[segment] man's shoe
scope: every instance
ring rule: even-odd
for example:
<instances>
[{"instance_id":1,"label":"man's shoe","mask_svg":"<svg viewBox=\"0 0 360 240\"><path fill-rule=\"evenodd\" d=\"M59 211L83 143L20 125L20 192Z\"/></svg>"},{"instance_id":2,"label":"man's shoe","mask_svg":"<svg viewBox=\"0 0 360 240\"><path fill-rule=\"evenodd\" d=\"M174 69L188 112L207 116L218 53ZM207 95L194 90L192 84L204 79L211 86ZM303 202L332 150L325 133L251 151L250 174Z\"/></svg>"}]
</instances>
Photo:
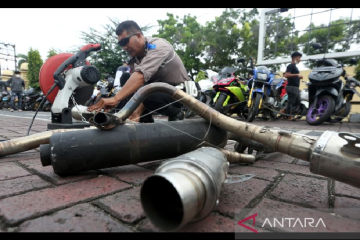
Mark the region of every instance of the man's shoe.
<instances>
[{"instance_id":1,"label":"man's shoe","mask_svg":"<svg viewBox=\"0 0 360 240\"><path fill-rule=\"evenodd\" d=\"M17 111L22 112L22 110L20 109Z\"/></svg>"},{"instance_id":2,"label":"man's shoe","mask_svg":"<svg viewBox=\"0 0 360 240\"><path fill-rule=\"evenodd\" d=\"M14 112L14 109L10 109L10 112Z\"/></svg>"},{"instance_id":3,"label":"man's shoe","mask_svg":"<svg viewBox=\"0 0 360 240\"><path fill-rule=\"evenodd\" d=\"M168 117L168 121L176 121L183 120L185 116L185 115L184 111L181 110L176 116Z\"/></svg>"},{"instance_id":4,"label":"man's shoe","mask_svg":"<svg viewBox=\"0 0 360 240\"><path fill-rule=\"evenodd\" d=\"M285 114L286 110L285 109L281 109L279 112L282 114Z\"/></svg>"},{"instance_id":5,"label":"man's shoe","mask_svg":"<svg viewBox=\"0 0 360 240\"><path fill-rule=\"evenodd\" d=\"M291 116L289 116L287 120L291 121L296 120Z\"/></svg>"}]
</instances>

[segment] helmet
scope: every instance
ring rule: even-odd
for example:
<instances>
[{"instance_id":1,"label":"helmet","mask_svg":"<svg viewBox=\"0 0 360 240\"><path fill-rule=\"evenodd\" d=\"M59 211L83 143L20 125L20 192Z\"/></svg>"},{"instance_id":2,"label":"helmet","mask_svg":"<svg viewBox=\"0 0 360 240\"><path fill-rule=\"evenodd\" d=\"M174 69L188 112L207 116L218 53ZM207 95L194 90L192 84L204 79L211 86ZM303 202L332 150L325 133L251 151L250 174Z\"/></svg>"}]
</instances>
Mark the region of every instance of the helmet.
<instances>
[{"instance_id":1,"label":"helmet","mask_svg":"<svg viewBox=\"0 0 360 240\"><path fill-rule=\"evenodd\" d=\"M108 88L112 88L114 85L114 83L115 79L109 76L107 81L108 83Z\"/></svg>"}]
</instances>

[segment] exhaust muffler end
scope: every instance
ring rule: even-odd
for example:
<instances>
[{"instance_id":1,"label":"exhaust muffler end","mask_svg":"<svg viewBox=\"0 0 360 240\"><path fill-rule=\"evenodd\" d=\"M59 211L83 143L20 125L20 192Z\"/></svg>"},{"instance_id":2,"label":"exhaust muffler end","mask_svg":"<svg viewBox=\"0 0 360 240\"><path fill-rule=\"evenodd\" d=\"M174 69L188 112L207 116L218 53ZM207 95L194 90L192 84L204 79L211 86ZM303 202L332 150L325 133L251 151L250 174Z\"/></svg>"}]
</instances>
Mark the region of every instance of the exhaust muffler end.
<instances>
[{"instance_id":1,"label":"exhaust muffler end","mask_svg":"<svg viewBox=\"0 0 360 240\"><path fill-rule=\"evenodd\" d=\"M203 147L196 150L172 159L164 163L157 169L153 175L146 179L142 185L140 194L141 202L144 212L152 223L159 228L165 231L175 231L181 228L188 223L196 222L205 218L211 213L218 203L219 195L223 184L226 178L229 164L224 153L214 148L207 147Z\"/></svg>"},{"instance_id":2,"label":"exhaust muffler end","mask_svg":"<svg viewBox=\"0 0 360 240\"><path fill-rule=\"evenodd\" d=\"M332 131L325 131L317 140L313 145L310 157L310 170L312 173L321 175L359 188L360 186L360 138L349 133L339 133Z\"/></svg>"},{"instance_id":3,"label":"exhaust muffler end","mask_svg":"<svg viewBox=\"0 0 360 240\"><path fill-rule=\"evenodd\" d=\"M124 124L124 123L121 119L116 116L115 115L103 112L99 112L89 119L90 124L91 124L99 129L104 130L109 130L114 128L120 125Z\"/></svg>"}]
</instances>

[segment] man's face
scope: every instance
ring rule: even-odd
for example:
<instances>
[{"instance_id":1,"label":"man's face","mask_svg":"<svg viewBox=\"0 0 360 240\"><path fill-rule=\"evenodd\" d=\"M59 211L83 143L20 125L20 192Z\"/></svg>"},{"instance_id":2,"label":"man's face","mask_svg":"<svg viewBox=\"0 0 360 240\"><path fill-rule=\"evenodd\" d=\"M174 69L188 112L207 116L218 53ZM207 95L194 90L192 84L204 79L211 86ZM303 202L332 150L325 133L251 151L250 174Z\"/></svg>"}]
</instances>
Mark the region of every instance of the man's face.
<instances>
[{"instance_id":1,"label":"man's face","mask_svg":"<svg viewBox=\"0 0 360 240\"><path fill-rule=\"evenodd\" d=\"M127 51L128 54L132 57L139 55L144 49L143 43L141 43L141 34L140 32L133 35L133 33L128 33L127 31L123 31L119 36L118 34L118 41L125 40L125 41L128 40L126 45L122 46L123 50ZM127 39L125 38L130 37Z\"/></svg>"},{"instance_id":2,"label":"man's face","mask_svg":"<svg viewBox=\"0 0 360 240\"><path fill-rule=\"evenodd\" d=\"M295 59L296 63L298 64L300 62L301 56L296 56Z\"/></svg>"}]
</instances>

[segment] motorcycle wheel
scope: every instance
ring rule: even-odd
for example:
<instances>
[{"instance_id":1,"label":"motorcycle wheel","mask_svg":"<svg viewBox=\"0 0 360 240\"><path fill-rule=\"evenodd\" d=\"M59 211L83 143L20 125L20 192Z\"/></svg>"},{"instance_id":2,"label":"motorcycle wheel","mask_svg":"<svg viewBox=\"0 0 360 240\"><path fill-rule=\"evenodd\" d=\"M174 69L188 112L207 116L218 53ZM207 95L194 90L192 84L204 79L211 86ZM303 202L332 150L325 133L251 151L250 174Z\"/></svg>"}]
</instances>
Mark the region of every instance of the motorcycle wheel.
<instances>
[{"instance_id":1,"label":"motorcycle wheel","mask_svg":"<svg viewBox=\"0 0 360 240\"><path fill-rule=\"evenodd\" d=\"M3 104L3 109L9 109L10 107L10 102L2 102Z\"/></svg>"},{"instance_id":2,"label":"motorcycle wheel","mask_svg":"<svg viewBox=\"0 0 360 240\"><path fill-rule=\"evenodd\" d=\"M337 116L334 120L337 122L341 122L342 120L348 116L351 110L351 104L350 102L346 102L345 107L341 109L339 116L338 114Z\"/></svg>"},{"instance_id":3,"label":"motorcycle wheel","mask_svg":"<svg viewBox=\"0 0 360 240\"><path fill-rule=\"evenodd\" d=\"M215 104L214 109L219 112L222 113L224 112L224 109L223 104L227 97L227 95L225 94L220 94L220 95Z\"/></svg>"},{"instance_id":4,"label":"motorcycle wheel","mask_svg":"<svg viewBox=\"0 0 360 240\"><path fill-rule=\"evenodd\" d=\"M247 118L247 122L252 122L254 120L258 113L259 109L260 102L262 97L260 93L256 93L255 98L253 100L249 109L248 117Z\"/></svg>"},{"instance_id":5,"label":"motorcycle wheel","mask_svg":"<svg viewBox=\"0 0 360 240\"><path fill-rule=\"evenodd\" d=\"M51 104L47 104L45 103L42 108L41 110L45 112L50 111L51 107Z\"/></svg>"},{"instance_id":6,"label":"motorcycle wheel","mask_svg":"<svg viewBox=\"0 0 360 240\"><path fill-rule=\"evenodd\" d=\"M318 106L314 106L314 103L311 104L306 115L306 120L309 125L319 125L328 120L331 116L334 111L335 107L335 102L334 100L331 96L325 95L321 96L317 99L317 105ZM314 108L316 107L316 111Z\"/></svg>"}]
</instances>

